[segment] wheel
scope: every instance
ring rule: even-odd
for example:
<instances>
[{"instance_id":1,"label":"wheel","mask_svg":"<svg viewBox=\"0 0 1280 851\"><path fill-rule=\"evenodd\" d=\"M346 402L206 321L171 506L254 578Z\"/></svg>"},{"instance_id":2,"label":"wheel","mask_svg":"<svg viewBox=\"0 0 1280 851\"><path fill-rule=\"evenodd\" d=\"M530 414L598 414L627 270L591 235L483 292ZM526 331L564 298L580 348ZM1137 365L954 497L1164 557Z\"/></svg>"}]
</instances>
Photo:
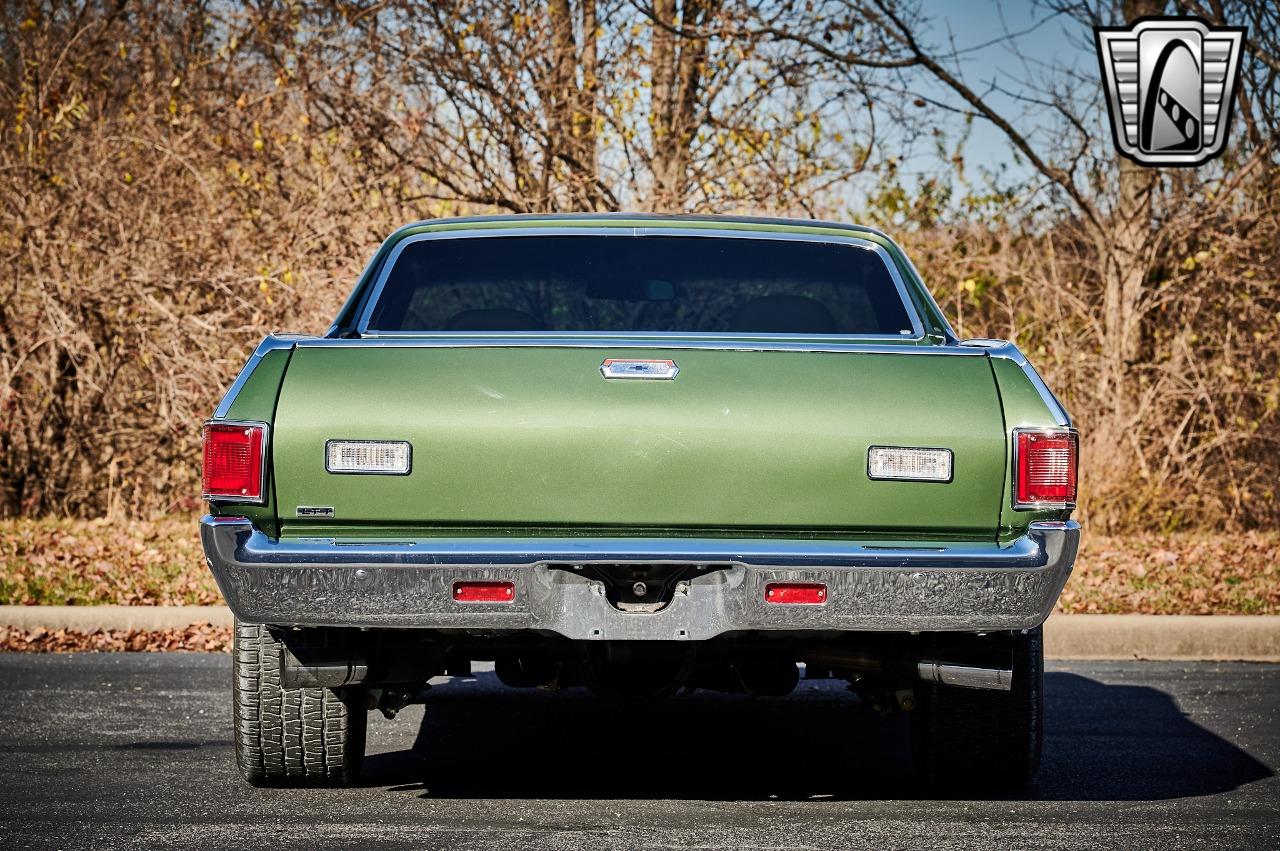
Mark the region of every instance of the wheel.
<instances>
[{"instance_id":1,"label":"wheel","mask_svg":"<svg viewBox=\"0 0 1280 851\"><path fill-rule=\"evenodd\" d=\"M972 689L934 683L922 683L917 687L912 732L913 755L918 779L930 788L1019 788L1030 784L1039 768L1043 741L1043 634L1040 626L1032 631L1012 635L1012 679L1009 691Z\"/></svg>"},{"instance_id":2,"label":"wheel","mask_svg":"<svg viewBox=\"0 0 1280 851\"><path fill-rule=\"evenodd\" d=\"M268 626L236 622L233 662L233 701L235 754L239 768L247 780L254 785L350 784L357 779L363 761L367 724L363 689L281 688L281 642Z\"/></svg>"}]
</instances>

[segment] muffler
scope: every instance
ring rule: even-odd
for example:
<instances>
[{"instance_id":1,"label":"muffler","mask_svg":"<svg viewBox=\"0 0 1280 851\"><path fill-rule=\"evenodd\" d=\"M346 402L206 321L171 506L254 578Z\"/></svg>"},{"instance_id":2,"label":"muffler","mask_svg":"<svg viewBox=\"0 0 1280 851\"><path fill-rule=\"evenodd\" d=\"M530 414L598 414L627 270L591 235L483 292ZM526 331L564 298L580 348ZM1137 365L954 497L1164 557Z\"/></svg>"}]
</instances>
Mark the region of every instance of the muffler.
<instances>
[{"instance_id":1,"label":"muffler","mask_svg":"<svg viewBox=\"0 0 1280 851\"><path fill-rule=\"evenodd\" d=\"M1008 691L1011 687L1012 671L998 668L993 669L949 664L931 661L920 661L917 667L919 677L926 681L965 688Z\"/></svg>"}]
</instances>

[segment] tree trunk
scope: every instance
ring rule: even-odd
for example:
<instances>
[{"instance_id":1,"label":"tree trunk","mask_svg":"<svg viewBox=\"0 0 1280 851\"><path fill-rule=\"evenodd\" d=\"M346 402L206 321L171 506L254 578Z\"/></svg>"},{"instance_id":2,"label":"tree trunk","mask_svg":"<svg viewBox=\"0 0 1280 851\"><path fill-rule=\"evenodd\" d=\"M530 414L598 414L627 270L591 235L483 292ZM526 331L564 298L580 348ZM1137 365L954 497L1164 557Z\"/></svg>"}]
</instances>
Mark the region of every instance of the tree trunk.
<instances>
[{"instance_id":1,"label":"tree trunk","mask_svg":"<svg viewBox=\"0 0 1280 851\"><path fill-rule=\"evenodd\" d=\"M582 46L579 50L574 30L575 16L569 0L550 0L547 7L552 30L552 68L549 90L546 94L552 125L547 137L551 142L546 155L544 190L549 194L551 185L561 182L557 175L566 176L575 205L585 210L599 209L604 203L599 186L595 121L597 82L597 20L595 0L581 0Z\"/></svg>"},{"instance_id":2,"label":"tree trunk","mask_svg":"<svg viewBox=\"0 0 1280 851\"><path fill-rule=\"evenodd\" d=\"M1142 299L1151 259L1151 198L1155 185L1155 172L1123 157L1119 163L1119 193L1107 227L1096 234L1103 298L1103 337L1101 345L1097 398L1109 406L1106 415L1098 419L1099 433L1087 436L1093 467L1107 467L1118 463L1129 454L1125 442L1135 420L1142 413L1137 409L1138 389L1129 368L1138 360L1142 343L1143 308ZM1160 4L1151 0L1125 0L1122 9L1124 20L1131 22L1142 16L1159 14Z\"/></svg>"},{"instance_id":3,"label":"tree trunk","mask_svg":"<svg viewBox=\"0 0 1280 851\"><path fill-rule=\"evenodd\" d=\"M688 172L691 145L698 120L695 114L705 70L707 39L678 36L673 29L693 31L706 24L718 6L718 0L686 0L681 7L676 0L656 0L652 11L658 22L653 25L651 117L653 145L651 164L653 183L648 206L655 211L680 212L688 193Z\"/></svg>"}]
</instances>

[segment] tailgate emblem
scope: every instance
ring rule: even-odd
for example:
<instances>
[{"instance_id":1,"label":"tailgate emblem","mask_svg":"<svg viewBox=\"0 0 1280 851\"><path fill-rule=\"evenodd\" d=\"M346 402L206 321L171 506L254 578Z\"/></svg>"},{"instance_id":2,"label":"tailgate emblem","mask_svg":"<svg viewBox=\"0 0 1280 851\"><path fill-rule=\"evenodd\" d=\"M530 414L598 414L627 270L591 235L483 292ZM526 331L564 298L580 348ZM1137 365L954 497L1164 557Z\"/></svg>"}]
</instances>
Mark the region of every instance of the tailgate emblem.
<instances>
[{"instance_id":1,"label":"tailgate emblem","mask_svg":"<svg viewBox=\"0 0 1280 851\"><path fill-rule=\"evenodd\" d=\"M679 368L673 360L636 359L625 359L607 358L601 364L600 371L606 379L674 379L679 372Z\"/></svg>"}]
</instances>

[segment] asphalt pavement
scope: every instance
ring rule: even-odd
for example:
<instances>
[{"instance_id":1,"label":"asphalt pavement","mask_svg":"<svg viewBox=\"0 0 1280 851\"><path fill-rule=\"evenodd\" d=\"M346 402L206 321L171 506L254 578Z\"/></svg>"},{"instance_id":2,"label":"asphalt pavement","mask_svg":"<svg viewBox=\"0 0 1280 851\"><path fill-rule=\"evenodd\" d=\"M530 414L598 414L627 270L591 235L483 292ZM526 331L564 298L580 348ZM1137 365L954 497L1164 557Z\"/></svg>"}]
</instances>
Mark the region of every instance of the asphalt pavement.
<instances>
[{"instance_id":1,"label":"asphalt pavement","mask_svg":"<svg viewBox=\"0 0 1280 851\"><path fill-rule=\"evenodd\" d=\"M436 680L425 707L408 708L394 722L372 716L365 785L351 789L257 790L242 782L233 765L230 720L230 662L223 654L0 654L0 846L40 848L103 847L276 847L798 848L1280 848L1280 666L1242 663L1068 662L1050 663L1046 750L1037 786L1016 796L923 799L910 778L905 719L880 719L835 681L804 681L789 699L756 699L700 693L657 702L608 702L581 691L508 690L479 667L474 678Z\"/></svg>"}]
</instances>

